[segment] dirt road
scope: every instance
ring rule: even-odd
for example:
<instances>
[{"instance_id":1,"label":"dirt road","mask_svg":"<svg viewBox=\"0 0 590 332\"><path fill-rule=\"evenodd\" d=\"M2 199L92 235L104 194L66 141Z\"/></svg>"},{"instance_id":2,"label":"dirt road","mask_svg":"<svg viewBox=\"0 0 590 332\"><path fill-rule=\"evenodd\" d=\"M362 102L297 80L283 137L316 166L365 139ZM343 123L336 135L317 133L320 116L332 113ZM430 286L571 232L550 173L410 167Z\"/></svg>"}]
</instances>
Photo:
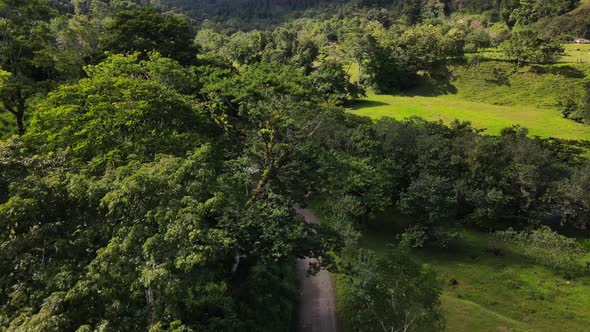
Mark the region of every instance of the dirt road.
<instances>
[{"instance_id":1,"label":"dirt road","mask_svg":"<svg viewBox=\"0 0 590 332\"><path fill-rule=\"evenodd\" d=\"M297 271L301 286L300 291L300 305L298 331L311 332L337 332L336 323L335 296L332 280L329 272L324 270L313 276L307 276L307 272L310 259L302 259L298 261ZM303 216L308 223L317 223L320 221L310 209L297 209L297 213Z\"/></svg>"}]
</instances>

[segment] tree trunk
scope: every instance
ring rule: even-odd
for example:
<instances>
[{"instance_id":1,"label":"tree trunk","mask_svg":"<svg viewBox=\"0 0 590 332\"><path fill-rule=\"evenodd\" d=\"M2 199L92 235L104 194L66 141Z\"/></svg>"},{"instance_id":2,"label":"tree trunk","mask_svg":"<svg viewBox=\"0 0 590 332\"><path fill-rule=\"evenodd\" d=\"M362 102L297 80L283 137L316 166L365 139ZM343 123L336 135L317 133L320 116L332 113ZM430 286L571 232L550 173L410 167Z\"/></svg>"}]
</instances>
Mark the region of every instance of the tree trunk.
<instances>
[{"instance_id":1,"label":"tree trunk","mask_svg":"<svg viewBox=\"0 0 590 332\"><path fill-rule=\"evenodd\" d=\"M17 124L18 132L18 136L23 136L25 133L24 117L26 109L26 98L20 90L18 90L13 97L7 100L3 100L5 108L12 114L15 116Z\"/></svg>"},{"instance_id":2,"label":"tree trunk","mask_svg":"<svg viewBox=\"0 0 590 332\"><path fill-rule=\"evenodd\" d=\"M156 318L155 305L155 297L153 289L149 287L145 289L146 302L148 303L150 317L149 318L149 329L150 329L154 326Z\"/></svg>"},{"instance_id":3,"label":"tree trunk","mask_svg":"<svg viewBox=\"0 0 590 332\"><path fill-rule=\"evenodd\" d=\"M361 77L363 73L362 70L362 60L360 60L358 61L359 69L357 75L357 80L356 84L360 86L361 82Z\"/></svg>"},{"instance_id":4,"label":"tree trunk","mask_svg":"<svg viewBox=\"0 0 590 332\"><path fill-rule=\"evenodd\" d=\"M16 118L18 130L18 134L19 136L23 136L25 134L24 117L24 111L20 110L15 113L14 114Z\"/></svg>"}]
</instances>

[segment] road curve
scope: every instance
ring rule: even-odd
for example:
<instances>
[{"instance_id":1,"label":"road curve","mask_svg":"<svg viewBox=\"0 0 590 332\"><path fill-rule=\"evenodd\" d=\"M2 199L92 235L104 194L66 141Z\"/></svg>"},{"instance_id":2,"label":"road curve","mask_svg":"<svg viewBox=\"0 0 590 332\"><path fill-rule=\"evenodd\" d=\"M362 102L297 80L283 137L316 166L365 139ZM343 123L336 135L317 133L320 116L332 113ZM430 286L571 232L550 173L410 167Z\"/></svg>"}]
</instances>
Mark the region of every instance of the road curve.
<instances>
[{"instance_id":1,"label":"road curve","mask_svg":"<svg viewBox=\"0 0 590 332\"><path fill-rule=\"evenodd\" d=\"M301 332L337 332L335 297L334 289L331 277L329 271L323 270L314 276L308 276L307 272L310 260L309 258L297 260L297 272L300 283L300 297L299 320L297 330ZM304 209L296 208L297 213L304 217L308 223L319 223L318 217L309 209Z\"/></svg>"}]
</instances>

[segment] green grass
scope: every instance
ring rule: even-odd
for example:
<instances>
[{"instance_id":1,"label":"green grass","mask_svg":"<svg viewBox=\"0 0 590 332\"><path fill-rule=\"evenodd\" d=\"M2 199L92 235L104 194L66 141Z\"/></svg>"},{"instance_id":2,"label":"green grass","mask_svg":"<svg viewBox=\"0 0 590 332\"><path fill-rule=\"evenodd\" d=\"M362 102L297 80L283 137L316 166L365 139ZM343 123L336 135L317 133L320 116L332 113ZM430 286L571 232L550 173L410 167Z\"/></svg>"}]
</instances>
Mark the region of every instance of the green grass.
<instances>
[{"instance_id":1,"label":"green grass","mask_svg":"<svg viewBox=\"0 0 590 332\"><path fill-rule=\"evenodd\" d=\"M564 279L563 274L538 264L505 245L505 256L498 257L485 252L489 245L490 238L487 234L476 231L465 231L462 239L453 241L448 249L430 248L414 250L413 255L416 260L433 267L439 274L446 286L441 298L447 321L447 330L455 332L504 331L586 331L590 321L590 274L578 273L571 282ZM392 223L400 217L394 216L384 221L374 221L372 227L365 231L361 246L383 253L387 243L394 241L397 227ZM447 283L452 278L458 280L458 285L452 287Z\"/></svg>"},{"instance_id":2,"label":"green grass","mask_svg":"<svg viewBox=\"0 0 590 332\"><path fill-rule=\"evenodd\" d=\"M580 63L589 64L590 62L590 44L564 44L565 51L565 55L559 60L562 62L576 63ZM590 0L588 1L590 4Z\"/></svg>"},{"instance_id":3,"label":"green grass","mask_svg":"<svg viewBox=\"0 0 590 332\"><path fill-rule=\"evenodd\" d=\"M418 116L428 120L449 123L457 118L463 121L470 121L476 128L487 129L486 132L490 134L497 134L504 128L517 124L527 127L531 135L569 139L590 140L590 126L562 118L556 110L538 108L531 106L510 106L496 105L466 100L457 95L443 95L434 97L416 96L409 96L377 95L369 92L367 98L360 101L351 109L351 113L374 118L389 117L403 119L412 116Z\"/></svg>"},{"instance_id":4,"label":"green grass","mask_svg":"<svg viewBox=\"0 0 590 332\"><path fill-rule=\"evenodd\" d=\"M448 123L456 119L470 122L477 128L486 129L487 134L497 134L504 128L517 124L528 128L531 135L567 139L590 140L590 126L562 118L556 106L559 99L572 94L581 96L584 92L584 84L590 72L590 64L564 62L549 66L529 66L516 71L512 63L501 61L485 60L476 65L470 65L465 62L449 66L448 82L437 83L431 80L427 81L411 91L396 95L378 95L369 91L366 98L358 101L349 109L352 113L373 118L390 117L401 119L413 116L418 116L433 121ZM356 77L356 69L353 65L350 71L351 77ZM574 58L578 56L574 51L568 50L568 56ZM590 45L582 45L590 51Z\"/></svg>"},{"instance_id":5,"label":"green grass","mask_svg":"<svg viewBox=\"0 0 590 332\"><path fill-rule=\"evenodd\" d=\"M504 316L486 308L474 302L458 298L449 294L442 294L441 299L443 309L447 322L447 331L479 331L483 332L513 331L525 331L529 330L525 324Z\"/></svg>"}]
</instances>

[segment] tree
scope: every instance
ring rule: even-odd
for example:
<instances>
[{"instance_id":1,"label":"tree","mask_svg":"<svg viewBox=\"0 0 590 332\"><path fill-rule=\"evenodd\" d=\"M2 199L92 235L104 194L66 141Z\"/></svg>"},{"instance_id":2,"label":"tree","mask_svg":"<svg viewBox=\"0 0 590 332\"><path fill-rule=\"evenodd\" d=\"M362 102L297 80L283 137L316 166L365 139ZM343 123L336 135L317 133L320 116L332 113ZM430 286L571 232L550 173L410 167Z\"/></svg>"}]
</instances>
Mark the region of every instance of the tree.
<instances>
[{"instance_id":1,"label":"tree","mask_svg":"<svg viewBox=\"0 0 590 332\"><path fill-rule=\"evenodd\" d=\"M544 40L540 39L535 31L526 29L517 29L512 32L511 37L500 46L507 58L517 63L517 69L525 64L536 63L547 63L554 62L563 51L563 47L557 42Z\"/></svg>"},{"instance_id":2,"label":"tree","mask_svg":"<svg viewBox=\"0 0 590 332\"><path fill-rule=\"evenodd\" d=\"M381 44L371 35L355 36L349 51L353 56L359 65L359 84L361 79L366 80L365 83L371 85L378 93L382 93L406 88L412 85L415 81L416 74L411 68L405 67L400 58L396 56L391 47Z\"/></svg>"},{"instance_id":3,"label":"tree","mask_svg":"<svg viewBox=\"0 0 590 332\"><path fill-rule=\"evenodd\" d=\"M350 270L344 278L349 287L343 288L342 300L345 313L352 323L354 329L358 331L435 331L442 329L444 324L440 304L439 297L442 291L442 286L431 269L422 267L414 262L408 257L408 253L405 249L389 248L383 257L376 257L372 252L362 251L350 262Z\"/></svg>"},{"instance_id":4,"label":"tree","mask_svg":"<svg viewBox=\"0 0 590 332\"><path fill-rule=\"evenodd\" d=\"M491 37L485 30L480 28L476 28L467 34L465 38L465 44L466 52L473 53L477 53L481 49L491 47L492 43Z\"/></svg>"},{"instance_id":5,"label":"tree","mask_svg":"<svg viewBox=\"0 0 590 332\"><path fill-rule=\"evenodd\" d=\"M444 43L444 35L440 28L432 25L424 25L408 29L398 39L392 36L392 42L394 55L403 66L405 68L414 72L421 70L430 71L437 62L442 62L449 55L446 51L447 49ZM455 49L451 46L453 43L448 43L448 50Z\"/></svg>"},{"instance_id":6,"label":"tree","mask_svg":"<svg viewBox=\"0 0 590 332\"><path fill-rule=\"evenodd\" d=\"M367 20L371 21L375 21L381 24L383 28L388 29L391 25L391 16L388 10L384 8L380 8L382 9L372 9L368 11L367 16Z\"/></svg>"},{"instance_id":7,"label":"tree","mask_svg":"<svg viewBox=\"0 0 590 332\"><path fill-rule=\"evenodd\" d=\"M334 98L340 103L350 99L354 99L359 97L364 94L364 91L358 86L350 82L349 76L344 72L342 64L335 61L328 60L323 62L322 62L318 69L310 75L313 87L318 91L320 95L326 98Z\"/></svg>"},{"instance_id":8,"label":"tree","mask_svg":"<svg viewBox=\"0 0 590 332\"><path fill-rule=\"evenodd\" d=\"M128 53L139 52L146 56L150 52L156 51L164 56L177 60L183 65L195 63L196 57L196 49L193 44L194 34L187 18L180 15L159 13L154 7L144 6L137 9L120 11L115 15L111 24L107 27L103 41L103 49L117 53Z\"/></svg>"},{"instance_id":9,"label":"tree","mask_svg":"<svg viewBox=\"0 0 590 332\"><path fill-rule=\"evenodd\" d=\"M575 225L582 229L587 228L590 224L590 177L588 172L590 168L589 164L584 164L579 169L575 170L571 176L556 183L553 197L557 202L560 207L561 213L561 219L562 223Z\"/></svg>"},{"instance_id":10,"label":"tree","mask_svg":"<svg viewBox=\"0 0 590 332\"><path fill-rule=\"evenodd\" d=\"M434 176L427 174L423 174L412 182L406 191L401 194L398 206L403 214L412 216L418 221L417 226L420 230L426 232L426 237L442 240L443 244L447 237L445 233L454 231L455 213L457 206L454 190L449 180L439 176Z\"/></svg>"},{"instance_id":11,"label":"tree","mask_svg":"<svg viewBox=\"0 0 590 332\"><path fill-rule=\"evenodd\" d=\"M306 77L283 66L243 68L244 73L222 68L208 68L198 73L156 53L141 61L139 54L110 56L102 63L87 67L88 77L51 93L23 138L0 143L0 298L6 299L0 307L0 326L7 329L66 330L88 331L109 328L116 330L250 330L261 327L272 330L287 323L270 321L257 325L260 315L282 319L292 308L293 289L283 283L294 258L309 257L318 259L312 271L331 265L328 249L338 249L338 238L321 225L308 225L293 209L295 195L287 184L294 182L286 168L293 163L286 157L317 123L305 121L317 117L317 97L304 88ZM268 300L279 296L286 301L269 306ZM196 101L194 95L206 95L208 99ZM234 103L223 106L218 100Z\"/></svg>"},{"instance_id":12,"label":"tree","mask_svg":"<svg viewBox=\"0 0 590 332\"><path fill-rule=\"evenodd\" d=\"M188 93L196 92L189 87L196 82L195 74L172 60L154 54L147 60L139 60L139 53L127 56L113 55L99 65L86 67L88 78L80 80L77 84L63 86L49 95L34 121L34 130L29 134L30 139L38 140L48 152L57 149L71 149L72 157L82 162L89 162L95 170L100 171L138 159L143 161L152 160L157 153L181 155L187 151L187 147L196 142L201 142L209 135L215 133L212 121L205 110L198 108Z\"/></svg>"},{"instance_id":13,"label":"tree","mask_svg":"<svg viewBox=\"0 0 590 332\"><path fill-rule=\"evenodd\" d=\"M25 115L29 107L30 98L40 92L46 91L48 83L55 75L53 61L48 58L43 50L47 49L51 38L48 22L53 15L52 11L45 0L24 1L16 0L1 0L0 5L0 37L3 41L0 45L0 67L11 74L1 87L0 96L0 110L9 111L15 118L19 135L23 135L25 131Z\"/></svg>"}]
</instances>

